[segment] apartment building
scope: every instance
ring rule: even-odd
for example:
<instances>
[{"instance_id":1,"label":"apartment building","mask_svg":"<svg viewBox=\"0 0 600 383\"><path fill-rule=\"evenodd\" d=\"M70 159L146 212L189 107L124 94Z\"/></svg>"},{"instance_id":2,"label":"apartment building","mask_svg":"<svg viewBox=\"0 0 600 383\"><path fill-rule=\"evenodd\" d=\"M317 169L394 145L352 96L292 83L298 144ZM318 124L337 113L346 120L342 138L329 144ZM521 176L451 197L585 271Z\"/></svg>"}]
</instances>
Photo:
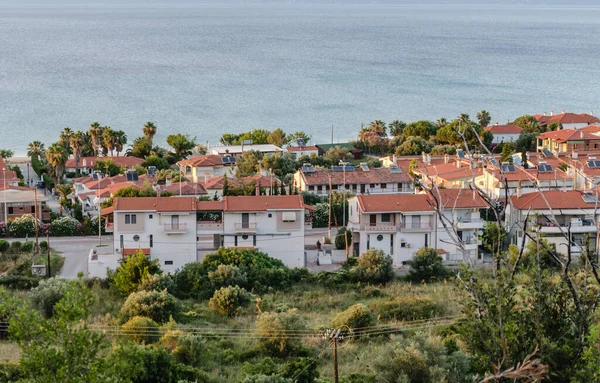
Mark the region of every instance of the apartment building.
<instances>
[{"instance_id":1,"label":"apartment building","mask_svg":"<svg viewBox=\"0 0 600 383\"><path fill-rule=\"evenodd\" d=\"M456 189L440 190L431 194L395 195L361 195L351 198L349 202L349 218L348 229L353 235L353 251L356 256L370 249L379 249L392 256L395 266L411 260L415 252L423 246L436 248L443 256L445 261L452 262L478 259L478 238L485 223L480 217L479 210L487 207L484 201L471 191ZM441 220L440 215L446 217Z\"/></svg>"},{"instance_id":2,"label":"apartment building","mask_svg":"<svg viewBox=\"0 0 600 383\"><path fill-rule=\"evenodd\" d=\"M342 166L335 166L331 169L319 168L314 168L311 164L306 164L293 175L294 183L300 192L306 192L318 195L328 195L330 190L343 192L345 186L347 192L353 194L365 194L414 193L414 182L411 176L404 170L397 166L392 165L387 168L374 168L368 166L362 162L358 168L350 165Z\"/></svg>"},{"instance_id":3,"label":"apartment building","mask_svg":"<svg viewBox=\"0 0 600 383\"><path fill-rule=\"evenodd\" d=\"M546 113L535 115L533 116L541 127L545 128L554 123L560 123L564 129L580 129L590 125L595 125L600 123L600 119L590 114L583 113L579 114L566 112L563 109L560 114L555 114L552 110L548 116Z\"/></svg>"},{"instance_id":4,"label":"apartment building","mask_svg":"<svg viewBox=\"0 0 600 383\"><path fill-rule=\"evenodd\" d=\"M569 243L565 236L570 226L571 236L571 252L576 255L580 254L583 246L588 242L592 251L597 251L598 220L600 216L600 212L597 208L597 201L598 195L596 191L582 191L572 190L566 191L553 190L537 192L511 198L512 202L506 209L506 220L512 242L518 244L522 243L524 223L528 213L530 218L526 227L530 230L538 230L545 240L555 245L558 253L567 254ZM526 242L532 241L530 238L526 238Z\"/></svg>"},{"instance_id":5,"label":"apartment building","mask_svg":"<svg viewBox=\"0 0 600 383\"><path fill-rule=\"evenodd\" d=\"M185 175L195 183L204 182L212 177L221 176L225 175L230 176L234 174L232 169L235 167L235 157L231 156L223 156L215 154L210 154L193 157L179 162L176 164L185 169Z\"/></svg>"},{"instance_id":6,"label":"apartment building","mask_svg":"<svg viewBox=\"0 0 600 383\"><path fill-rule=\"evenodd\" d=\"M46 221L50 219L50 213L44 211L44 207L49 199L41 192L34 188L23 187L10 185L6 185L6 187L0 187L0 222L4 222L11 221L23 215L30 214L35 216L40 220Z\"/></svg>"},{"instance_id":7,"label":"apartment building","mask_svg":"<svg viewBox=\"0 0 600 383\"><path fill-rule=\"evenodd\" d=\"M583 129L578 130L574 129L563 129L541 133L537 138L537 151L547 151L556 155L563 153L598 151L600 150L600 136L596 133Z\"/></svg>"},{"instance_id":8,"label":"apartment building","mask_svg":"<svg viewBox=\"0 0 600 383\"><path fill-rule=\"evenodd\" d=\"M115 252L120 255L127 256L141 250L153 259L159 259L161 268L168 272L173 272L187 263L201 261L205 255L221 247L254 248L280 260L290 267L305 267L304 243L305 213L310 207L304 205L301 195L292 196L260 196L226 197L221 201L198 201L193 197L166 197L116 198L112 208L103 210L102 215L112 215Z\"/></svg>"}]
</instances>

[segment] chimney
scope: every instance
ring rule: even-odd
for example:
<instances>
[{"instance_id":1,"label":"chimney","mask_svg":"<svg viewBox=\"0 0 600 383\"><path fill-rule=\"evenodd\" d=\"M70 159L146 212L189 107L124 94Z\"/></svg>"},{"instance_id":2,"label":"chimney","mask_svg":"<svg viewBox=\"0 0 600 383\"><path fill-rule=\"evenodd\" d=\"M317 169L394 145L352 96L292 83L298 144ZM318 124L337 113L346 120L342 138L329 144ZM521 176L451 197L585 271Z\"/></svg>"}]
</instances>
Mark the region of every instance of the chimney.
<instances>
[{"instance_id":1,"label":"chimney","mask_svg":"<svg viewBox=\"0 0 600 383\"><path fill-rule=\"evenodd\" d=\"M427 158L425 152L422 152L422 160L425 164L427 162Z\"/></svg>"},{"instance_id":2,"label":"chimney","mask_svg":"<svg viewBox=\"0 0 600 383\"><path fill-rule=\"evenodd\" d=\"M495 124L497 127L499 125L498 121L496 121Z\"/></svg>"},{"instance_id":3,"label":"chimney","mask_svg":"<svg viewBox=\"0 0 600 383\"><path fill-rule=\"evenodd\" d=\"M393 154L392 158L392 162L393 164L397 164L397 158L395 154Z\"/></svg>"},{"instance_id":4,"label":"chimney","mask_svg":"<svg viewBox=\"0 0 600 383\"><path fill-rule=\"evenodd\" d=\"M209 182L208 181L210 177L209 178L209 173L205 173L204 176L204 180L205 184Z\"/></svg>"},{"instance_id":5,"label":"chimney","mask_svg":"<svg viewBox=\"0 0 600 383\"><path fill-rule=\"evenodd\" d=\"M256 182L255 193L256 196L260 196L260 181L258 182Z\"/></svg>"},{"instance_id":6,"label":"chimney","mask_svg":"<svg viewBox=\"0 0 600 383\"><path fill-rule=\"evenodd\" d=\"M444 154L444 164L448 164L449 160L449 156L446 152L446 154Z\"/></svg>"},{"instance_id":7,"label":"chimney","mask_svg":"<svg viewBox=\"0 0 600 383\"><path fill-rule=\"evenodd\" d=\"M522 194L521 186L519 182L519 185L517 187L517 198L520 198Z\"/></svg>"},{"instance_id":8,"label":"chimney","mask_svg":"<svg viewBox=\"0 0 600 383\"><path fill-rule=\"evenodd\" d=\"M544 116L548 115L547 114L544 110L543 115Z\"/></svg>"},{"instance_id":9,"label":"chimney","mask_svg":"<svg viewBox=\"0 0 600 383\"><path fill-rule=\"evenodd\" d=\"M171 177L167 177L166 180L166 186L168 187L172 185L172 181Z\"/></svg>"},{"instance_id":10,"label":"chimney","mask_svg":"<svg viewBox=\"0 0 600 383\"><path fill-rule=\"evenodd\" d=\"M561 110L561 114L565 114L565 110Z\"/></svg>"},{"instance_id":11,"label":"chimney","mask_svg":"<svg viewBox=\"0 0 600 383\"><path fill-rule=\"evenodd\" d=\"M553 108L550 112L550 116L554 116L554 111Z\"/></svg>"},{"instance_id":12,"label":"chimney","mask_svg":"<svg viewBox=\"0 0 600 383\"><path fill-rule=\"evenodd\" d=\"M456 161L456 166L457 168L461 168L461 161L462 160L458 159Z\"/></svg>"},{"instance_id":13,"label":"chimney","mask_svg":"<svg viewBox=\"0 0 600 383\"><path fill-rule=\"evenodd\" d=\"M583 140L584 136L584 132L580 132L580 138L582 138Z\"/></svg>"},{"instance_id":14,"label":"chimney","mask_svg":"<svg viewBox=\"0 0 600 383\"><path fill-rule=\"evenodd\" d=\"M262 168L261 169L260 174L265 177L267 176L267 172L266 169Z\"/></svg>"},{"instance_id":15,"label":"chimney","mask_svg":"<svg viewBox=\"0 0 600 383\"><path fill-rule=\"evenodd\" d=\"M427 164L430 165L431 163L431 154L427 154Z\"/></svg>"}]
</instances>

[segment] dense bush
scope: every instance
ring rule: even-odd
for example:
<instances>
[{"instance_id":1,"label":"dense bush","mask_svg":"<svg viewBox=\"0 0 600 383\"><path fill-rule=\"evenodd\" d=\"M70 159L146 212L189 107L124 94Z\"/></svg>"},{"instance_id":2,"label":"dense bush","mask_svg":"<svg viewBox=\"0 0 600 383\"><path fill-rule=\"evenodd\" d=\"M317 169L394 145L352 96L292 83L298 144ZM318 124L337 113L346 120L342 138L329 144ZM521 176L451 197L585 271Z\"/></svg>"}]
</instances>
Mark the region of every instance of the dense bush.
<instances>
[{"instance_id":1,"label":"dense bush","mask_svg":"<svg viewBox=\"0 0 600 383\"><path fill-rule=\"evenodd\" d=\"M153 291L162 291L166 289L169 293L173 294L175 291L175 284L171 275L165 273L160 274L148 274L143 278L138 286L138 290Z\"/></svg>"},{"instance_id":2,"label":"dense bush","mask_svg":"<svg viewBox=\"0 0 600 383\"><path fill-rule=\"evenodd\" d=\"M18 363L13 363L9 362L5 363L0 361L0 383L11 383L15 382L20 381L25 378L23 371Z\"/></svg>"},{"instance_id":3,"label":"dense bush","mask_svg":"<svg viewBox=\"0 0 600 383\"><path fill-rule=\"evenodd\" d=\"M328 226L329 212L329 203L318 203L314 205L315 209L313 213L312 226L314 228L320 228Z\"/></svg>"},{"instance_id":4,"label":"dense bush","mask_svg":"<svg viewBox=\"0 0 600 383\"><path fill-rule=\"evenodd\" d=\"M340 250L342 249L346 249L346 245L348 245L348 248L352 243L352 234L348 231L347 231L345 227L341 227L338 231L335 238L335 241L334 241L336 249Z\"/></svg>"},{"instance_id":5,"label":"dense bush","mask_svg":"<svg viewBox=\"0 0 600 383\"><path fill-rule=\"evenodd\" d=\"M177 339L175 348L172 351L173 356L181 363L193 366L197 366L201 363L202 359L201 357L205 346L204 342L200 336L196 335L180 335Z\"/></svg>"},{"instance_id":6,"label":"dense bush","mask_svg":"<svg viewBox=\"0 0 600 383\"><path fill-rule=\"evenodd\" d=\"M150 318L141 316L135 316L122 325L122 332L125 337L137 343L150 344L157 342L160 337L160 330L158 324Z\"/></svg>"},{"instance_id":7,"label":"dense bush","mask_svg":"<svg viewBox=\"0 0 600 383\"><path fill-rule=\"evenodd\" d=\"M32 289L29 295L33 305L41 311L46 317L50 317L53 315L54 307L64 296L69 286L69 282L66 280L58 278L51 278L49 279L40 281L38 286L36 288Z\"/></svg>"},{"instance_id":8,"label":"dense bush","mask_svg":"<svg viewBox=\"0 0 600 383\"><path fill-rule=\"evenodd\" d=\"M35 246L35 242L33 241L27 241L21 244L21 251L25 253L29 253L33 251Z\"/></svg>"},{"instance_id":9,"label":"dense bush","mask_svg":"<svg viewBox=\"0 0 600 383\"><path fill-rule=\"evenodd\" d=\"M50 227L50 233L55 236L72 236L79 235L83 233L83 227L76 219L69 217L62 217L58 219L51 222Z\"/></svg>"},{"instance_id":10,"label":"dense bush","mask_svg":"<svg viewBox=\"0 0 600 383\"><path fill-rule=\"evenodd\" d=\"M175 297L170 294L165 291L142 291L131 293L121 308L120 313L122 324L135 316L142 316L147 317L159 323L166 323L172 315L176 314L178 307L178 303Z\"/></svg>"},{"instance_id":11,"label":"dense bush","mask_svg":"<svg viewBox=\"0 0 600 383\"><path fill-rule=\"evenodd\" d=\"M11 223L9 227L9 234L13 237L22 238L27 236L31 237L35 236L35 232L36 220L31 214L26 214L21 216L14 219Z\"/></svg>"},{"instance_id":12,"label":"dense bush","mask_svg":"<svg viewBox=\"0 0 600 383\"><path fill-rule=\"evenodd\" d=\"M20 300L15 296L10 293L2 287L0 287L0 323L8 323L17 309L21 304ZM0 340L8 338L8 330L7 326L0 325Z\"/></svg>"},{"instance_id":13,"label":"dense bush","mask_svg":"<svg viewBox=\"0 0 600 383\"><path fill-rule=\"evenodd\" d=\"M216 271L219 265L233 265L243 269L244 268L268 268L285 267L282 261L270 257L266 254L254 249L241 250L233 248L227 248L221 247L215 253L207 255L202 263L208 271Z\"/></svg>"},{"instance_id":14,"label":"dense bush","mask_svg":"<svg viewBox=\"0 0 600 383\"><path fill-rule=\"evenodd\" d=\"M19 290L29 290L37 286L40 282L40 278L36 277L17 275L11 275L7 276L0 277L0 285L10 289Z\"/></svg>"},{"instance_id":15,"label":"dense bush","mask_svg":"<svg viewBox=\"0 0 600 383\"><path fill-rule=\"evenodd\" d=\"M258 374L256 375L249 375L245 377L242 383L294 383L294 381L290 379L275 374L271 375Z\"/></svg>"},{"instance_id":16,"label":"dense bush","mask_svg":"<svg viewBox=\"0 0 600 383\"><path fill-rule=\"evenodd\" d=\"M188 263L176 271L173 278L175 285L175 295L179 298L184 299L188 298L205 299L210 298L214 290L208 277L208 273L205 266L201 263Z\"/></svg>"},{"instance_id":17,"label":"dense bush","mask_svg":"<svg viewBox=\"0 0 600 383\"><path fill-rule=\"evenodd\" d=\"M413 297L400 297L390 301L379 302L372 305L371 308L378 316L381 320L389 320L406 321L426 319L433 317L440 313L441 311L436 302L429 298Z\"/></svg>"},{"instance_id":18,"label":"dense bush","mask_svg":"<svg viewBox=\"0 0 600 383\"><path fill-rule=\"evenodd\" d=\"M267 351L276 355L287 355L302 350L302 342L296 337L291 336L289 332L306 330L306 321L298 313L297 309L291 309L284 312L274 313L276 312L264 312L259 315L257 319L256 330L258 336L262 337L261 342L261 346Z\"/></svg>"},{"instance_id":19,"label":"dense bush","mask_svg":"<svg viewBox=\"0 0 600 383\"><path fill-rule=\"evenodd\" d=\"M48 242L44 240L39 242L39 247L41 251L46 251L48 248Z\"/></svg>"},{"instance_id":20,"label":"dense bush","mask_svg":"<svg viewBox=\"0 0 600 383\"><path fill-rule=\"evenodd\" d=\"M13 253L18 254L21 252L22 242L18 241L13 241L10 246L10 252Z\"/></svg>"},{"instance_id":21,"label":"dense bush","mask_svg":"<svg viewBox=\"0 0 600 383\"><path fill-rule=\"evenodd\" d=\"M218 289L222 287L233 286L237 285L240 286L245 286L247 282L247 274L238 267L234 265L219 265L216 270L208 273L208 278L209 278L214 289Z\"/></svg>"},{"instance_id":22,"label":"dense bush","mask_svg":"<svg viewBox=\"0 0 600 383\"><path fill-rule=\"evenodd\" d=\"M363 304L355 304L344 311L336 314L332 322L333 327L338 328L348 327L350 329L363 329L375 325L376 321L376 315Z\"/></svg>"},{"instance_id":23,"label":"dense bush","mask_svg":"<svg viewBox=\"0 0 600 383\"><path fill-rule=\"evenodd\" d=\"M369 283L380 283L384 284L393 280L395 275L392 266L393 262L391 257L385 254L380 250L371 249L359 256L357 265L352 270L353 279L360 282Z\"/></svg>"},{"instance_id":24,"label":"dense bush","mask_svg":"<svg viewBox=\"0 0 600 383\"><path fill-rule=\"evenodd\" d=\"M124 296L126 296L137 290L139 285L145 277L151 274L157 274L162 273L157 259L151 260L141 251L139 251L122 261L112 277L115 286L120 293Z\"/></svg>"},{"instance_id":25,"label":"dense bush","mask_svg":"<svg viewBox=\"0 0 600 383\"><path fill-rule=\"evenodd\" d=\"M252 296L244 289L237 286L228 286L217 290L209 301L209 307L212 311L224 316L232 317L239 313L241 310L251 302Z\"/></svg>"},{"instance_id":26,"label":"dense bush","mask_svg":"<svg viewBox=\"0 0 600 383\"><path fill-rule=\"evenodd\" d=\"M8 241L4 240L0 240L0 253L4 253L8 251L10 247L10 243Z\"/></svg>"},{"instance_id":27,"label":"dense bush","mask_svg":"<svg viewBox=\"0 0 600 383\"><path fill-rule=\"evenodd\" d=\"M422 247L416 253L410 263L411 268L409 272L409 279L418 282L424 281L427 282L439 280L442 280L449 275L448 269L444 266L442 257L437 253L436 249L428 247Z\"/></svg>"}]
</instances>

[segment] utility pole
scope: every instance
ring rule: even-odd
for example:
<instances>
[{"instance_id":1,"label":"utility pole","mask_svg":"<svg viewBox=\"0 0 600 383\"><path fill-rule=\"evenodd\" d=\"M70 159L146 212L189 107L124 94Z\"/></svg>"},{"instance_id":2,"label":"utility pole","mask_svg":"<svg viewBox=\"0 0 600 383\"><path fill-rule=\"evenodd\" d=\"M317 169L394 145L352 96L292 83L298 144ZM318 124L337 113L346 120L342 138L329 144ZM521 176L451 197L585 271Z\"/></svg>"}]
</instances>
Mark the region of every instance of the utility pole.
<instances>
[{"instance_id":1,"label":"utility pole","mask_svg":"<svg viewBox=\"0 0 600 383\"><path fill-rule=\"evenodd\" d=\"M51 252L50 248L49 233L47 233L47 271L47 275L49 279L51 276L50 252Z\"/></svg>"},{"instance_id":2,"label":"utility pole","mask_svg":"<svg viewBox=\"0 0 600 383\"><path fill-rule=\"evenodd\" d=\"M328 211L329 215L328 216L328 236L330 240L331 238L331 219L332 205L331 207L332 199L332 192L331 173L329 176L329 207Z\"/></svg>"},{"instance_id":3,"label":"utility pole","mask_svg":"<svg viewBox=\"0 0 600 383\"><path fill-rule=\"evenodd\" d=\"M39 216L41 220L41 215L38 208L37 199L37 188L33 188L34 198L34 218L35 226L36 248L36 254L39 253L39 237L38 220L38 216Z\"/></svg>"},{"instance_id":4,"label":"utility pole","mask_svg":"<svg viewBox=\"0 0 600 383\"><path fill-rule=\"evenodd\" d=\"M333 357L334 365L334 383L339 383L338 362L338 355L337 351L338 341L342 342L347 332L347 329L325 328L327 329L322 330L323 338L328 340L332 342L333 346L334 358Z\"/></svg>"}]
</instances>

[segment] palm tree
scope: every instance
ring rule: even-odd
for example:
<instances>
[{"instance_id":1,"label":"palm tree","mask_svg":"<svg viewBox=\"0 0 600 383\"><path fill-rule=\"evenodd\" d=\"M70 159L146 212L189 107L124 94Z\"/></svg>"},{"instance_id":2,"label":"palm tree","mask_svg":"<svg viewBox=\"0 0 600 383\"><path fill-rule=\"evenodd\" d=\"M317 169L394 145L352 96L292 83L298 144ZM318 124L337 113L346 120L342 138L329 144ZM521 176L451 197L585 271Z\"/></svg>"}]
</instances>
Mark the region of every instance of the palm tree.
<instances>
[{"instance_id":1,"label":"palm tree","mask_svg":"<svg viewBox=\"0 0 600 383\"><path fill-rule=\"evenodd\" d=\"M66 149L59 143L55 143L50 146L46 152L46 158L48 162L51 166L51 172L55 181L56 185L60 184L65 169L65 165L69 155Z\"/></svg>"},{"instance_id":2,"label":"palm tree","mask_svg":"<svg viewBox=\"0 0 600 383\"><path fill-rule=\"evenodd\" d=\"M109 127L105 127L103 132L102 141L103 151L106 151L107 153L109 150L112 158L113 152L114 150L116 145L115 144L116 139L115 132Z\"/></svg>"},{"instance_id":3,"label":"palm tree","mask_svg":"<svg viewBox=\"0 0 600 383\"><path fill-rule=\"evenodd\" d=\"M98 122L93 122L95 123L92 123L88 131L88 133L90 136L92 140L92 144L94 151L94 152L97 157L98 148L100 144L100 140L102 136L103 129Z\"/></svg>"},{"instance_id":4,"label":"palm tree","mask_svg":"<svg viewBox=\"0 0 600 383\"><path fill-rule=\"evenodd\" d=\"M74 157L76 173L78 172L78 166L81 155L82 150L85 143L85 135L82 131L77 131L71 135L70 141L70 145Z\"/></svg>"},{"instance_id":5,"label":"palm tree","mask_svg":"<svg viewBox=\"0 0 600 383\"><path fill-rule=\"evenodd\" d=\"M27 155L30 157L37 156L38 158L44 155L45 151L45 145L40 141L35 140L30 143L29 142Z\"/></svg>"},{"instance_id":6,"label":"palm tree","mask_svg":"<svg viewBox=\"0 0 600 383\"><path fill-rule=\"evenodd\" d=\"M486 110L482 110L477 114L477 118L479 123L482 128L484 128L488 126L491 120L490 114Z\"/></svg>"},{"instance_id":7,"label":"palm tree","mask_svg":"<svg viewBox=\"0 0 600 383\"><path fill-rule=\"evenodd\" d=\"M114 132L115 136L115 149L117 153L118 157L122 151L127 144L127 136L124 131L120 130Z\"/></svg>"},{"instance_id":8,"label":"palm tree","mask_svg":"<svg viewBox=\"0 0 600 383\"><path fill-rule=\"evenodd\" d=\"M378 135L383 137L387 135L386 132L386 125L383 121L379 120L375 120L370 123L368 129L372 131L377 133Z\"/></svg>"},{"instance_id":9,"label":"palm tree","mask_svg":"<svg viewBox=\"0 0 600 383\"><path fill-rule=\"evenodd\" d=\"M59 143L68 150L70 150L70 140L73 134L73 130L71 128L67 127L62 130L60 134Z\"/></svg>"},{"instance_id":10,"label":"palm tree","mask_svg":"<svg viewBox=\"0 0 600 383\"><path fill-rule=\"evenodd\" d=\"M438 128L441 128L447 125L448 124L446 118L442 118L444 117L437 119L436 123L435 123Z\"/></svg>"},{"instance_id":11,"label":"palm tree","mask_svg":"<svg viewBox=\"0 0 600 383\"><path fill-rule=\"evenodd\" d=\"M56 185L55 190L59 195L60 209L60 214L62 217L63 211L63 201L69 200L68 199L68 197L71 193L73 189L71 184L59 184L61 185Z\"/></svg>"},{"instance_id":12,"label":"palm tree","mask_svg":"<svg viewBox=\"0 0 600 383\"><path fill-rule=\"evenodd\" d=\"M143 129L143 133L145 137L146 137L150 144L151 147L153 143L153 138L156 134L157 128L152 122L148 122L144 125Z\"/></svg>"},{"instance_id":13,"label":"palm tree","mask_svg":"<svg viewBox=\"0 0 600 383\"><path fill-rule=\"evenodd\" d=\"M393 120L389 125L389 134L395 137L401 135L403 130L406 125L403 121L397 120Z\"/></svg>"}]
</instances>

